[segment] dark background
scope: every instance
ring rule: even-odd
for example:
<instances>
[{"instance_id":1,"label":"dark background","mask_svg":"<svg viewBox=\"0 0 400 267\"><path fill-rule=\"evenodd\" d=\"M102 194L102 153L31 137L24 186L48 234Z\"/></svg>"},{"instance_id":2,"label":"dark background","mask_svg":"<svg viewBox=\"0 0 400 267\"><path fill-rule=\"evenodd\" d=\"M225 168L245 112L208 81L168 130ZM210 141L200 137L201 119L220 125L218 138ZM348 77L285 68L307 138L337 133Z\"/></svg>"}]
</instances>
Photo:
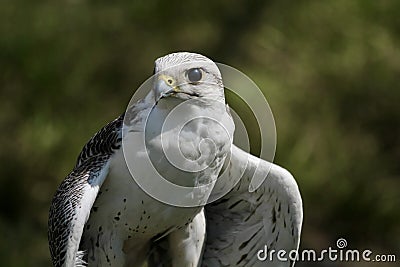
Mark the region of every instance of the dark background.
<instances>
[{"instance_id":1,"label":"dark background","mask_svg":"<svg viewBox=\"0 0 400 267\"><path fill-rule=\"evenodd\" d=\"M275 162L289 169L298 180L304 203L304 223L301 246L318 250L336 246L336 239L347 238L349 248L370 249L375 253L396 254L399 261L400 241L400 104L400 21L399 17L400 1L339 0L335 1L176 1L121 1L117 4L101 1L70 0L66 1L0 1L0 128L0 257L2 266L50 266L47 242L47 214L51 198L57 186L71 169L82 146L99 128L123 112L135 89L152 73L154 59L174 51L190 51L202 53L216 61L230 65L244 72L258 84L267 98L275 116L278 141ZM375 266L372 263L338 263L327 266Z\"/></svg>"}]
</instances>

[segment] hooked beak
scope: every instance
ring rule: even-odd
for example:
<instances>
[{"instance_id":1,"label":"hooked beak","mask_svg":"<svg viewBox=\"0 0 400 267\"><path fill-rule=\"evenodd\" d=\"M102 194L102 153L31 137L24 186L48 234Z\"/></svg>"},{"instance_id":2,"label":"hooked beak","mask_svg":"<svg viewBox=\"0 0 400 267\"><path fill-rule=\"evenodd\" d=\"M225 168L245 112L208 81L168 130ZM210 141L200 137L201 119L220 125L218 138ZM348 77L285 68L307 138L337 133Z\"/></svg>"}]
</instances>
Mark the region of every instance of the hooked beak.
<instances>
[{"instance_id":1,"label":"hooked beak","mask_svg":"<svg viewBox=\"0 0 400 267\"><path fill-rule=\"evenodd\" d=\"M161 99L162 98L167 97L176 93L180 92L179 88L176 84L175 80L171 77L166 75L159 75L155 84L155 100L157 101Z\"/></svg>"}]
</instances>

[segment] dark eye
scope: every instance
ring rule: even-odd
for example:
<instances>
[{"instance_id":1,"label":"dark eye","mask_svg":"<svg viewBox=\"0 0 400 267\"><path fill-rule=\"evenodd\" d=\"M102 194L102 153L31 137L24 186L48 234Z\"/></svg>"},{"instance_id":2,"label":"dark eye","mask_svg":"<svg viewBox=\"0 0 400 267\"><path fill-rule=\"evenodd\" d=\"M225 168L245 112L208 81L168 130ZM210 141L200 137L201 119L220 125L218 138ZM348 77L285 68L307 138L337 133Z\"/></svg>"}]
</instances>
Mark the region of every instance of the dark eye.
<instances>
[{"instance_id":1,"label":"dark eye","mask_svg":"<svg viewBox=\"0 0 400 267\"><path fill-rule=\"evenodd\" d=\"M187 75L189 81L195 83L201 80L202 78L202 73L201 69L197 68L193 68L188 70Z\"/></svg>"}]
</instances>

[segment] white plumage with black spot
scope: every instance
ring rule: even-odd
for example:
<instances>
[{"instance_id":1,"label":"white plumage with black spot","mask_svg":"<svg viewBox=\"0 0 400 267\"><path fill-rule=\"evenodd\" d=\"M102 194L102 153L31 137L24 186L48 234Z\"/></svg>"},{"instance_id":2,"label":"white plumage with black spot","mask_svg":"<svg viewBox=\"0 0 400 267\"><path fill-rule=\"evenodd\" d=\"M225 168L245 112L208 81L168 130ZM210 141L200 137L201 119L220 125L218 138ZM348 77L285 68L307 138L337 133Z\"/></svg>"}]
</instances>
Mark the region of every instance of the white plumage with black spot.
<instances>
[{"instance_id":1,"label":"white plumage with black spot","mask_svg":"<svg viewBox=\"0 0 400 267\"><path fill-rule=\"evenodd\" d=\"M145 118L149 114L149 125L158 125L179 101L194 100L189 116L218 116L218 120L230 122L231 118L228 107L210 104L210 100L225 102L223 85L221 75L215 63L202 55L190 53L174 53L158 59L155 68L156 75L159 79L147 96L128 109L128 113L124 114L101 129L84 147L71 173L65 178L54 195L49 216L49 243L53 266L140 266L146 262L151 266L292 266L294 262L259 262L256 253L266 245L271 249L298 250L302 220L302 202L297 185L293 177L281 167L254 157L232 145L232 139L221 137L206 120L200 120L182 132L173 129L168 133L171 137L180 134L182 150L186 157L196 159L201 138L211 138L219 149L202 151L200 166L207 162L208 167L200 172L174 176L173 167L161 153L160 136L156 133L151 136L146 151L135 150L135 144L144 132ZM130 147L133 159L147 153L154 155L158 171L168 174L172 182L189 186L211 183L224 171L222 176L208 192L202 192L201 198L208 198L210 194L217 194L229 185L236 185L229 193L217 201L200 207L182 208L163 203L146 194L131 176L122 147ZM269 175L257 189L249 191L250 181L258 164L262 173ZM226 130L233 135L234 127Z\"/></svg>"}]
</instances>

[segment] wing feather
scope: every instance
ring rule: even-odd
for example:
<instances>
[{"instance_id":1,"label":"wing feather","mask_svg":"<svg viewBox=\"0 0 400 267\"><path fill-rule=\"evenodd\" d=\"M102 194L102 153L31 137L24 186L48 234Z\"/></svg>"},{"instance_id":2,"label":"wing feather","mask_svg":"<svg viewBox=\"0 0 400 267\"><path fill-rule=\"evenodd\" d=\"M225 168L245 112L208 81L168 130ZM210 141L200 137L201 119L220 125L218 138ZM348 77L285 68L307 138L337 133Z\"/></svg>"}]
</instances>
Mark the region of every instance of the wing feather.
<instances>
[{"instance_id":1,"label":"wing feather","mask_svg":"<svg viewBox=\"0 0 400 267\"><path fill-rule=\"evenodd\" d=\"M120 117L108 124L92 137L84 147L78 158L76 165L70 174L66 177L57 190L53 198L49 213L48 232L49 244L53 265L57 267L62 266L84 266L83 254L78 250L84 226L89 217L92 206L97 196L99 189L106 178L108 174L109 160L111 156L120 146L122 136L121 131L123 119L123 114Z\"/></svg>"},{"instance_id":2,"label":"wing feather","mask_svg":"<svg viewBox=\"0 0 400 267\"><path fill-rule=\"evenodd\" d=\"M233 187L231 191L220 199L206 206L207 234L206 246L203 259L203 266L292 266L294 261L278 261L275 256L271 262L260 261L257 257L258 252L265 249L278 251L285 250L287 254L292 250L298 250L302 221L302 201L297 184L292 175L283 168L253 156L233 145L231 156L224 172L214 187L212 195L220 195L227 185Z\"/></svg>"}]
</instances>

